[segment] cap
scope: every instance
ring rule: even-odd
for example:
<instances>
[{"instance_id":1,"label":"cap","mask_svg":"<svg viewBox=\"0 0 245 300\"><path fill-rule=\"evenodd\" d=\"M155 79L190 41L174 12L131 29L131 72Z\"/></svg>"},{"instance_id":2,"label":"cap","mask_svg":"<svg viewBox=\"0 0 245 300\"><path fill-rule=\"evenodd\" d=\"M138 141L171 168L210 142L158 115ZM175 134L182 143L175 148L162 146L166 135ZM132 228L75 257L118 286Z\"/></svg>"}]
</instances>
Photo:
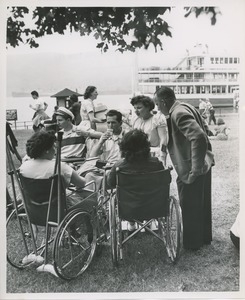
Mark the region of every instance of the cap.
<instances>
[{"instance_id":1,"label":"cap","mask_svg":"<svg viewBox=\"0 0 245 300\"><path fill-rule=\"evenodd\" d=\"M57 115L63 116L65 117L69 117L73 120L74 119L74 115L73 114L70 110L64 107L59 107L59 109L54 113Z\"/></svg>"}]
</instances>

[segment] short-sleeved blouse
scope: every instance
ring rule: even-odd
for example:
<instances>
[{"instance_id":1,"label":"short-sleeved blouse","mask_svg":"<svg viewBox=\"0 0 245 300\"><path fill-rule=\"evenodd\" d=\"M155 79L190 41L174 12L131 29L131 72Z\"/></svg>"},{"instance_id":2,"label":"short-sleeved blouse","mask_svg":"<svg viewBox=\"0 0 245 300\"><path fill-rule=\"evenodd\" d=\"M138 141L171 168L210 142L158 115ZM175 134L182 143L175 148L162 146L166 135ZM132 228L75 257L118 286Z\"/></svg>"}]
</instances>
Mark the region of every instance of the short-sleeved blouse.
<instances>
[{"instance_id":1,"label":"short-sleeved blouse","mask_svg":"<svg viewBox=\"0 0 245 300\"><path fill-rule=\"evenodd\" d=\"M132 123L132 127L135 129L137 129L141 130L147 134L151 143L151 146L156 147L158 147L160 143L159 136L156 128L165 127L167 128L167 124L165 116L162 113L158 112L157 114L153 115L149 119L145 120L139 117L135 118Z\"/></svg>"},{"instance_id":2,"label":"short-sleeved blouse","mask_svg":"<svg viewBox=\"0 0 245 300\"><path fill-rule=\"evenodd\" d=\"M37 100L35 100L35 104L33 106L34 110L38 111L37 112L45 110L45 106L44 101L43 101L39 99Z\"/></svg>"},{"instance_id":3,"label":"short-sleeved blouse","mask_svg":"<svg viewBox=\"0 0 245 300\"><path fill-rule=\"evenodd\" d=\"M51 177L54 173L55 160L39 159L29 159L31 160L26 160L20 167L20 173L25 177L35 179L47 179ZM65 186L68 187L70 183L73 170L70 166L62 162L61 163L61 176L64 178Z\"/></svg>"},{"instance_id":4,"label":"short-sleeved blouse","mask_svg":"<svg viewBox=\"0 0 245 300\"><path fill-rule=\"evenodd\" d=\"M82 99L80 112L82 120L83 121L89 120L89 116L87 115L91 112L94 112L94 105L92 100L90 99L86 99L84 100L83 101Z\"/></svg>"}]
</instances>

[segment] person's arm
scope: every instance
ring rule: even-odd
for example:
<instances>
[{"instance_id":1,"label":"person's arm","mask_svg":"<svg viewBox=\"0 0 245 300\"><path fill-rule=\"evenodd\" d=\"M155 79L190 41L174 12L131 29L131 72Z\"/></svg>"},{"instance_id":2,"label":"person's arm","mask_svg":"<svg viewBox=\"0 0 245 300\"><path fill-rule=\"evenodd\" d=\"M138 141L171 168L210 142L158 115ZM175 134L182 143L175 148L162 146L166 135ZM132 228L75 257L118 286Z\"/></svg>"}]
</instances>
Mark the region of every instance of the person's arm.
<instances>
[{"instance_id":1,"label":"person's arm","mask_svg":"<svg viewBox=\"0 0 245 300\"><path fill-rule=\"evenodd\" d=\"M29 104L29 107L36 111L37 109L36 105Z\"/></svg>"},{"instance_id":2,"label":"person's arm","mask_svg":"<svg viewBox=\"0 0 245 300\"><path fill-rule=\"evenodd\" d=\"M44 103L44 110L46 110L48 106L48 105L45 101Z\"/></svg>"},{"instance_id":3,"label":"person's arm","mask_svg":"<svg viewBox=\"0 0 245 300\"><path fill-rule=\"evenodd\" d=\"M179 129L186 138L186 139L190 141L191 145L191 174L195 177L196 177L203 174L203 170L205 163L205 157L208 147L208 141L205 133L199 125L192 114L190 113L184 113L182 112L179 117L177 115L176 120L176 122Z\"/></svg>"},{"instance_id":4,"label":"person's arm","mask_svg":"<svg viewBox=\"0 0 245 300\"><path fill-rule=\"evenodd\" d=\"M167 126L161 126L163 127L158 127L157 130L159 136L160 142L160 159L165 167L166 165L167 149L168 139L169 141Z\"/></svg>"},{"instance_id":5,"label":"person's arm","mask_svg":"<svg viewBox=\"0 0 245 300\"><path fill-rule=\"evenodd\" d=\"M100 138L98 143L92 148L89 156L91 157L95 157L101 155L103 150L102 148L105 142L108 138L108 133L106 132L102 134Z\"/></svg>"},{"instance_id":6,"label":"person's arm","mask_svg":"<svg viewBox=\"0 0 245 300\"><path fill-rule=\"evenodd\" d=\"M157 128L158 136L159 134L160 144L160 148L162 145L167 146L169 138L168 133L167 125L165 126L160 126Z\"/></svg>"},{"instance_id":7,"label":"person's arm","mask_svg":"<svg viewBox=\"0 0 245 300\"><path fill-rule=\"evenodd\" d=\"M91 138L94 138L99 139L102 135L102 133L94 130L93 129L89 129L83 126L79 125L75 127L76 129L77 134L80 135Z\"/></svg>"},{"instance_id":8,"label":"person's arm","mask_svg":"<svg viewBox=\"0 0 245 300\"><path fill-rule=\"evenodd\" d=\"M72 173L70 183L74 185L75 187L82 188L84 187L86 183L85 179L77 174L75 170L73 170Z\"/></svg>"},{"instance_id":9,"label":"person's arm","mask_svg":"<svg viewBox=\"0 0 245 300\"><path fill-rule=\"evenodd\" d=\"M98 139L102 136L102 132L100 132L93 130L89 130L89 136L88 134L89 137Z\"/></svg>"},{"instance_id":10,"label":"person's arm","mask_svg":"<svg viewBox=\"0 0 245 300\"><path fill-rule=\"evenodd\" d=\"M36 111L40 110L41 106L42 108L42 102L41 104L40 100L36 100L36 101L35 105L30 104L29 107Z\"/></svg>"},{"instance_id":11,"label":"person's arm","mask_svg":"<svg viewBox=\"0 0 245 300\"><path fill-rule=\"evenodd\" d=\"M167 146L169 139L167 124L167 123L166 119L164 115L160 114L157 118L156 125L156 127L160 142L160 150L161 150L160 155L160 159L163 163L165 167L166 165L167 147Z\"/></svg>"}]
</instances>

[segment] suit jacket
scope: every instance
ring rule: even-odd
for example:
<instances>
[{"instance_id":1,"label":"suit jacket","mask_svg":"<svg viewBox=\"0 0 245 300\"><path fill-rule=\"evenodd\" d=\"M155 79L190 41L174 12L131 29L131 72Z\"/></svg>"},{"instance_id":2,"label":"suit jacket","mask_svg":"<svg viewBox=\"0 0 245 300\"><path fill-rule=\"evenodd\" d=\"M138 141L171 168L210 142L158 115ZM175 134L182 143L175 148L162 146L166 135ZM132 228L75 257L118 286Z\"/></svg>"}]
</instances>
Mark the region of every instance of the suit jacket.
<instances>
[{"instance_id":1,"label":"suit jacket","mask_svg":"<svg viewBox=\"0 0 245 300\"><path fill-rule=\"evenodd\" d=\"M168 149L170 156L180 180L188 184L194 182L197 177L207 173L213 163L213 155L211 152L211 146L204 128L201 116L195 108L187 104L176 101L170 109L168 122L169 134L169 138Z\"/></svg>"}]
</instances>

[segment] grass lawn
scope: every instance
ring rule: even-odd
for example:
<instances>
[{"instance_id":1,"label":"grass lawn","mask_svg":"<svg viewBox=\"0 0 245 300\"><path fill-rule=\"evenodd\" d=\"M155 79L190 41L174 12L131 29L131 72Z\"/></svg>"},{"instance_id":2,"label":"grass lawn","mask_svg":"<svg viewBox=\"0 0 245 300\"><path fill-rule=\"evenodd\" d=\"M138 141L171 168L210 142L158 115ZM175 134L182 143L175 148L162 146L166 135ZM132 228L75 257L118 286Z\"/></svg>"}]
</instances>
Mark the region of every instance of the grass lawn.
<instances>
[{"instance_id":1,"label":"grass lawn","mask_svg":"<svg viewBox=\"0 0 245 300\"><path fill-rule=\"evenodd\" d=\"M206 246L195 252L182 250L180 259L175 266L168 259L161 243L153 237L143 233L126 244L123 261L118 269L113 268L112 263L109 243L105 244L101 255L96 257L86 272L80 277L70 282L66 282L47 273L37 273L34 267L20 271L7 264L7 293L71 293L138 292L231 292L239 291L239 254L230 240L229 232L239 210L239 124L238 115L232 114L225 116L225 121L231 129L229 141L211 141L216 163L213 172L212 190L213 196L212 208L213 214L213 241L211 245ZM18 150L23 157L24 153L24 142L31 135L31 131L18 130L14 132L19 142ZM174 171L171 187L171 194L177 196Z\"/></svg>"}]
</instances>

